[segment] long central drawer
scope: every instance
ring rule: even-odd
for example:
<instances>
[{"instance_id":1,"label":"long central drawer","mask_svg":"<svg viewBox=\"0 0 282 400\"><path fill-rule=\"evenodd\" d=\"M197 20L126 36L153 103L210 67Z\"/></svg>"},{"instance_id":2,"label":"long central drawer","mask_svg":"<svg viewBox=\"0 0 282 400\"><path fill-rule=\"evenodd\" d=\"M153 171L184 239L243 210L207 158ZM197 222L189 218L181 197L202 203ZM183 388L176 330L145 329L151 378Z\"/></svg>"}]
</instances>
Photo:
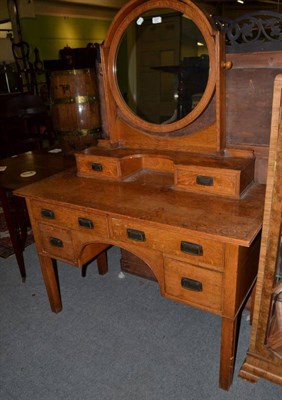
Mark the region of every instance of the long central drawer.
<instances>
[{"instance_id":1,"label":"long central drawer","mask_svg":"<svg viewBox=\"0 0 282 400\"><path fill-rule=\"evenodd\" d=\"M160 251L167 255L174 256L197 265L207 266L212 269L222 271L224 264L224 244L220 242L204 239L197 235L183 234L172 230L168 231L155 226L148 226L148 224L136 221L119 218L110 218L110 235L116 240L128 243L132 243Z\"/></svg>"}]
</instances>

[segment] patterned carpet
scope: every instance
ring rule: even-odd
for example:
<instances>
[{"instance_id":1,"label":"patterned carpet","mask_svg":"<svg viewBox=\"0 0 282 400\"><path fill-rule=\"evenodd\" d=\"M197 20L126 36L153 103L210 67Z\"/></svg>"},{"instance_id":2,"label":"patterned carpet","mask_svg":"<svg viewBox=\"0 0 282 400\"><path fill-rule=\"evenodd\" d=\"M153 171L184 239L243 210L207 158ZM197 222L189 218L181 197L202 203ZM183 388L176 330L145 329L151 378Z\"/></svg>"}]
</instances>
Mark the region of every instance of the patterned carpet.
<instances>
[{"instance_id":1,"label":"patterned carpet","mask_svg":"<svg viewBox=\"0 0 282 400\"><path fill-rule=\"evenodd\" d=\"M8 258L10 256L14 254L13 248L12 245L7 227L4 216L3 211L3 210L0 206L0 257L4 258ZM29 229L26 242L25 247L33 243L34 241L32 233L31 229L30 231Z\"/></svg>"}]
</instances>

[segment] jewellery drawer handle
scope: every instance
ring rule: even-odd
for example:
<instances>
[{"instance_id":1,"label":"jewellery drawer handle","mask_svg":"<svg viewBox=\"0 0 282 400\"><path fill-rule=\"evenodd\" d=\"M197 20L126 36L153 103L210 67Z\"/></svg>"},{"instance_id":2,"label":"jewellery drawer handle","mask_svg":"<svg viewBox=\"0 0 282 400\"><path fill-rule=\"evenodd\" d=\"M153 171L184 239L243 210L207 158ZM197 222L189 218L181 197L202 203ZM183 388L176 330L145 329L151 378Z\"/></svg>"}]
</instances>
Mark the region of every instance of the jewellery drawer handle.
<instances>
[{"instance_id":1,"label":"jewellery drawer handle","mask_svg":"<svg viewBox=\"0 0 282 400\"><path fill-rule=\"evenodd\" d=\"M101 172L103 169L103 165L99 163L92 163L91 166L92 170L93 170L97 172Z\"/></svg>"},{"instance_id":2,"label":"jewellery drawer handle","mask_svg":"<svg viewBox=\"0 0 282 400\"><path fill-rule=\"evenodd\" d=\"M63 241L61 239L54 237L50 237L49 240L50 245L55 246L53 247L58 247L62 248L63 246Z\"/></svg>"},{"instance_id":3,"label":"jewellery drawer handle","mask_svg":"<svg viewBox=\"0 0 282 400\"><path fill-rule=\"evenodd\" d=\"M196 177L196 182L198 185L207 186L213 186L213 177L209 176L205 176L199 175Z\"/></svg>"},{"instance_id":4,"label":"jewellery drawer handle","mask_svg":"<svg viewBox=\"0 0 282 400\"><path fill-rule=\"evenodd\" d=\"M193 291L201 292L203 290L202 283L199 281L194 280L186 277L182 277L181 280L181 286L185 289Z\"/></svg>"},{"instance_id":5,"label":"jewellery drawer handle","mask_svg":"<svg viewBox=\"0 0 282 400\"><path fill-rule=\"evenodd\" d=\"M41 216L45 218L53 219L55 218L55 214L52 210L46 209L41 209Z\"/></svg>"},{"instance_id":6,"label":"jewellery drawer handle","mask_svg":"<svg viewBox=\"0 0 282 400\"><path fill-rule=\"evenodd\" d=\"M203 247L200 245L195 243L183 241L181 241L181 251L185 253L198 256L202 256L203 254Z\"/></svg>"},{"instance_id":7,"label":"jewellery drawer handle","mask_svg":"<svg viewBox=\"0 0 282 400\"><path fill-rule=\"evenodd\" d=\"M85 218L83 218L79 217L78 220L79 225L82 227L90 229L93 229L94 227L93 221L89 219Z\"/></svg>"},{"instance_id":8,"label":"jewellery drawer handle","mask_svg":"<svg viewBox=\"0 0 282 400\"><path fill-rule=\"evenodd\" d=\"M144 241L146 240L145 235L146 234L142 231L137 230L133 229L127 229L127 234L128 238L138 241Z\"/></svg>"}]
</instances>

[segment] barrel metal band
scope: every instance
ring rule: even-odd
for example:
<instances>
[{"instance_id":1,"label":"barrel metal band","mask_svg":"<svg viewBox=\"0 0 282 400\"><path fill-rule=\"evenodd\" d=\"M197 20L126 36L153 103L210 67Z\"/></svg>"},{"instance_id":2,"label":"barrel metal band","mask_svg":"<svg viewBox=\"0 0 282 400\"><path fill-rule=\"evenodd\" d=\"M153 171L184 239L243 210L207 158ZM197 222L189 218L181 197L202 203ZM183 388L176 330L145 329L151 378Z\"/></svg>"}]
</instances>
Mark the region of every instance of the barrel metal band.
<instances>
[{"instance_id":1,"label":"barrel metal band","mask_svg":"<svg viewBox=\"0 0 282 400\"><path fill-rule=\"evenodd\" d=\"M92 104L96 102L97 100L95 96L73 96L75 97L70 97L53 99L52 102L54 104L83 104L88 103Z\"/></svg>"},{"instance_id":2,"label":"barrel metal band","mask_svg":"<svg viewBox=\"0 0 282 400\"><path fill-rule=\"evenodd\" d=\"M86 68L87 69L76 69L70 70L54 71L51 73L53 77L54 76L71 75L81 75L87 73L94 72L94 69L90 69Z\"/></svg>"},{"instance_id":3,"label":"barrel metal band","mask_svg":"<svg viewBox=\"0 0 282 400\"><path fill-rule=\"evenodd\" d=\"M100 136L101 128L99 127L95 128L83 129L76 130L64 131L58 130L57 133L62 136L66 136L70 137L70 136L74 137L92 135L94 139L95 138L99 138Z\"/></svg>"}]
</instances>

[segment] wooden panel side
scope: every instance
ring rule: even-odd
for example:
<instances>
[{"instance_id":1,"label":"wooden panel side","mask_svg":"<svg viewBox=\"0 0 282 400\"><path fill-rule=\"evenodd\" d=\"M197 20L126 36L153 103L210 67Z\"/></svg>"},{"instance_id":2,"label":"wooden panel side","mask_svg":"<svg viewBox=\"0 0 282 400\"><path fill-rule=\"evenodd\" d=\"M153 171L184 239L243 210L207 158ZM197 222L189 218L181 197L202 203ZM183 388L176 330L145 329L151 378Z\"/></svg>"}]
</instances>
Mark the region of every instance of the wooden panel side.
<instances>
[{"instance_id":1,"label":"wooden panel side","mask_svg":"<svg viewBox=\"0 0 282 400\"><path fill-rule=\"evenodd\" d=\"M223 315L229 318L231 318L238 313L240 309L247 299L255 282L258 268L259 253L260 247L260 235L258 235L250 247L236 246L232 244L226 244L225 261L224 282ZM233 291L235 287L237 291Z\"/></svg>"},{"instance_id":2,"label":"wooden panel side","mask_svg":"<svg viewBox=\"0 0 282 400\"><path fill-rule=\"evenodd\" d=\"M227 144L245 144L268 145L270 134L273 86L273 83L276 75L282 71L282 61L281 52L266 52L264 53L253 53L231 54L227 54L227 60L232 62L232 69L226 72L227 105L226 110L227 132Z\"/></svg>"}]
</instances>

